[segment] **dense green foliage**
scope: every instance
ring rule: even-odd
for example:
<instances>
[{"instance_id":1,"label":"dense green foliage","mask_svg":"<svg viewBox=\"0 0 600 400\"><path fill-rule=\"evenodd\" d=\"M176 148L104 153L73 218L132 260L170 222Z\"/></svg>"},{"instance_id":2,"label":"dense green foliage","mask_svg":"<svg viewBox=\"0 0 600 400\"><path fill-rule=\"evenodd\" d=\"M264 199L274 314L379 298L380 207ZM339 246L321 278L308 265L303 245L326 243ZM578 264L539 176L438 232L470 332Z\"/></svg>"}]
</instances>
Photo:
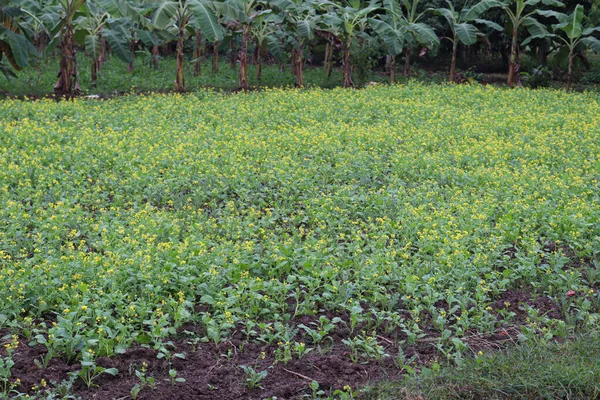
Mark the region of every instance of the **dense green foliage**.
<instances>
[{"instance_id":1,"label":"dense green foliage","mask_svg":"<svg viewBox=\"0 0 600 400\"><path fill-rule=\"evenodd\" d=\"M401 54L405 60L404 76L410 75L411 62L428 54L431 61L444 48L441 39L448 39L451 62L450 80L454 82L458 50L473 46L479 55L494 54L508 64L508 86L520 85L521 68L521 52L536 56L538 66L546 67L550 55L564 56L562 36L550 34L551 29L571 30L567 15L576 16L577 31L584 32L569 41L567 77L570 86L574 56L581 58L588 69L587 50L600 51L600 28L595 27L594 9L588 18L583 12L589 1L577 4L555 0L483 0L479 2L443 2L439 0L344 0L340 1L260 0L181 0L174 1L105 0L0 0L0 18L6 27L0 27L0 69L6 76L15 75L9 65L20 70L39 54L59 56L58 80L54 86L56 94L80 94L76 53L83 51L91 61L91 80L93 85L105 64L108 50L128 64L128 73L133 72L137 50L145 49L157 59L160 53L170 53L175 49L174 90L182 92L186 90L184 64L186 52L195 59L194 77L201 73L199 60L211 52L214 61L213 72L217 72L219 52L229 51L231 65L238 63L238 88L249 89L248 60L258 65L257 80L261 80L260 66L263 59L291 65L297 87L304 87L302 71L306 62L325 47L324 62L330 71L335 54L343 68L343 86L354 87L353 72L360 76L384 59L391 82L395 81L396 59ZM564 15L559 27L550 20L558 15ZM569 14L557 13L559 9L573 12ZM447 24L439 22L444 17Z\"/></svg>"},{"instance_id":2,"label":"dense green foliage","mask_svg":"<svg viewBox=\"0 0 600 400\"><path fill-rule=\"evenodd\" d=\"M568 336L573 330L597 325L600 241L599 145L598 97L590 94L570 95L555 91L508 91L482 86L426 86L414 83L406 86L380 86L358 91L315 89L222 95L210 92L182 95L128 96L105 101L37 102L6 100L0 103L0 289L0 324L49 349L49 355L72 360L113 354L138 342L159 348L188 321L201 325L206 340L217 344L227 339L234 328L245 333L247 340L289 346L299 332L310 347L329 337L327 332L296 330L299 315L348 315L348 328L358 341L347 341L354 361L379 354L357 344L375 340L374 331L402 340L402 347L411 346L428 332L436 332L434 343L447 358L460 361L469 347L462 339L469 332L489 333L516 322L514 312L495 305L505 291L517 288L552 298L562 308L560 321L541 314L533 303L526 307L522 335Z\"/></svg>"}]
</instances>

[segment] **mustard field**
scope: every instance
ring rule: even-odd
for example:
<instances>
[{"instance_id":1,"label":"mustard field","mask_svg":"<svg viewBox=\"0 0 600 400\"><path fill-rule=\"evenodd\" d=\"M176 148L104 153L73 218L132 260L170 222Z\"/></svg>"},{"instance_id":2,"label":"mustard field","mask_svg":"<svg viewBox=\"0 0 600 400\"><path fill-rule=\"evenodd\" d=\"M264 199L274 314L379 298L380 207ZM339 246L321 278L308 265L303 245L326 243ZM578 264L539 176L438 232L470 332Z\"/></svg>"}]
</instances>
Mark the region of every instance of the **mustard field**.
<instances>
[{"instance_id":1,"label":"mustard field","mask_svg":"<svg viewBox=\"0 0 600 400\"><path fill-rule=\"evenodd\" d=\"M521 341L536 336L561 338L598 325L600 274L600 98L595 94L568 94L552 90L508 90L483 86L410 84L399 86L375 86L362 90L270 90L232 95L207 91L183 95L127 96L108 100L38 101L0 101L0 326L6 337L2 358L7 364L21 345L44 348L38 363L42 372L55 359L82 365L80 374L117 375L115 369L100 370L99 357L116 357L136 346L149 347L169 361L185 357L173 342L183 337L218 348L234 338L263 346L261 359L283 365L339 346L349 362L361 364L394 359L400 371L418 364L418 359L402 356L425 343L434 348L436 360L458 361L477 352L469 339L475 335L493 335L504 329L517 329ZM34 392L18 385L14 372L5 378L5 391Z\"/></svg>"}]
</instances>

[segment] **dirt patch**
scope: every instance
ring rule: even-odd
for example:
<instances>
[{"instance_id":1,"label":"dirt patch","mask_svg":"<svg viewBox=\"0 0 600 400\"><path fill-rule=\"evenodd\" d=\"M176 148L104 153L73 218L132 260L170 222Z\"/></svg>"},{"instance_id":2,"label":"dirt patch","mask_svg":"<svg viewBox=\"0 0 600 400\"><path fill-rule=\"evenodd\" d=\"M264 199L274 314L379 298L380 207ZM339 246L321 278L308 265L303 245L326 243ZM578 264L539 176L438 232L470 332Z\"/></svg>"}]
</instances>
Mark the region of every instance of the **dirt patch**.
<instances>
[{"instance_id":1,"label":"dirt patch","mask_svg":"<svg viewBox=\"0 0 600 400\"><path fill-rule=\"evenodd\" d=\"M391 357L355 363L351 361L346 348L340 344L335 344L322 353L315 349L300 360L276 363L272 356L273 346L248 343L236 346L230 343L218 347L208 344L193 346L180 341L176 346L178 351L186 355L185 359L172 358L171 365L164 359L158 359L155 350L141 347L131 348L123 354L109 358L104 357L97 359L97 364L106 368L118 368L118 376L102 375L94 382L98 387L89 388L80 380L76 381L72 391L84 399L121 399L130 398L131 389L141 381L134 372L141 369L143 364L147 365L145 376L155 378L155 388L145 387L138 397L142 399L263 399L271 397L282 399L298 398L310 392L309 385L313 379L318 382L320 389L328 392L348 386L355 388L384 378L389 379L399 378L402 372L396 367ZM21 379L19 391L32 394L34 386L39 386L43 378L47 382L59 382L68 378L68 374L81 368L79 364L68 365L61 359L53 359L46 369L42 369L34 360L42 358L46 351L40 347L31 347L21 344L14 355L13 377ZM256 372L267 371L266 377L260 382L261 388L249 389L245 382L246 375L240 366L251 366ZM175 368L178 378L184 378L185 382L170 383L169 368Z\"/></svg>"},{"instance_id":2,"label":"dirt patch","mask_svg":"<svg viewBox=\"0 0 600 400\"><path fill-rule=\"evenodd\" d=\"M497 312L503 310L514 313L516 321L521 324L526 322L528 315L527 310L525 306L530 306L538 310L540 314L555 319L562 319L563 315L562 310L556 302L547 296L535 296L530 292L519 290L510 290L503 293L497 301L491 307Z\"/></svg>"}]
</instances>

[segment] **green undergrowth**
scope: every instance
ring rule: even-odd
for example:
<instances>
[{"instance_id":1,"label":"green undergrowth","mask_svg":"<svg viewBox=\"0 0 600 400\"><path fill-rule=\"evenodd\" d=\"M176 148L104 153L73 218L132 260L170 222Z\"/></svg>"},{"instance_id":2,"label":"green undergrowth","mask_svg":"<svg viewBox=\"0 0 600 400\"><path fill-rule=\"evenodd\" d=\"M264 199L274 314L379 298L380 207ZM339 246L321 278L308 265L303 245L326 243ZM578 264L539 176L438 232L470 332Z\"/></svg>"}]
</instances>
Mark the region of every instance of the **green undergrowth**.
<instances>
[{"instance_id":1,"label":"green undergrowth","mask_svg":"<svg viewBox=\"0 0 600 400\"><path fill-rule=\"evenodd\" d=\"M161 58L158 69L154 69L150 64L151 58L143 54L136 56L133 73L127 73L127 65L113 56L104 64L95 87L91 83L89 58L79 55L78 62L79 83L84 95L114 96L129 93L169 92L174 90L176 60L172 57ZM49 58L18 73L16 78L8 79L0 74L0 96L39 97L50 95L56 82L56 77L59 65L57 58ZM201 63L201 75L193 77L193 63L189 60L184 64L186 91L197 91L203 88L231 91L238 88L238 63L232 70L227 57L222 57L218 72L213 73L211 57ZM296 80L289 67L282 68L274 64L263 65L263 76L261 81L256 80L256 65L248 64L248 83L255 88L284 87L293 87ZM342 71L336 68L329 79L322 67L306 67L304 71L305 86L312 87L334 88L342 85ZM362 81L357 80L358 86L370 81L386 81L387 77L371 73Z\"/></svg>"}]
</instances>

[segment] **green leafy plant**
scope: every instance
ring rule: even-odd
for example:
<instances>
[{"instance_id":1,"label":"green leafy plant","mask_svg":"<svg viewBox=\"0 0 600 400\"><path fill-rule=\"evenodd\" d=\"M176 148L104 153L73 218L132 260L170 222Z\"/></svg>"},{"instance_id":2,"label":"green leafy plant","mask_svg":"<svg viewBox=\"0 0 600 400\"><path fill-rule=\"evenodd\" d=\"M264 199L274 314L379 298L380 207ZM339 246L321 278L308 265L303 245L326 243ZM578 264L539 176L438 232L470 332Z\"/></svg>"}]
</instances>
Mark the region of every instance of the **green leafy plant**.
<instances>
[{"instance_id":1,"label":"green leafy plant","mask_svg":"<svg viewBox=\"0 0 600 400\"><path fill-rule=\"evenodd\" d=\"M136 369L135 372L136 377L140 380L140 385L136 384L132 390L138 393L146 387L150 387L151 389L155 389L156 385L155 379L151 376L148 376L148 365L144 362L143 362L140 369Z\"/></svg>"},{"instance_id":2,"label":"green leafy plant","mask_svg":"<svg viewBox=\"0 0 600 400\"><path fill-rule=\"evenodd\" d=\"M175 369L171 368L169 371L169 375L171 380L171 385L173 385L174 386L176 382L182 383L186 381L185 378L179 377L177 377L177 372Z\"/></svg>"},{"instance_id":3,"label":"green leafy plant","mask_svg":"<svg viewBox=\"0 0 600 400\"><path fill-rule=\"evenodd\" d=\"M353 363L358 363L362 357L378 359L389 356L381 345L378 344L376 336L373 334L370 336L362 334L350 339L343 339L342 341L350 350L350 357Z\"/></svg>"},{"instance_id":4,"label":"green leafy plant","mask_svg":"<svg viewBox=\"0 0 600 400\"><path fill-rule=\"evenodd\" d=\"M12 390L18 386L18 385L15 381L11 380L12 373L12 369L15 364L12 357L19 344L18 337L13 335L9 343L3 344L6 352L6 356L0 356L0 393L4 397L8 398L9 394Z\"/></svg>"},{"instance_id":5,"label":"green leafy plant","mask_svg":"<svg viewBox=\"0 0 600 400\"><path fill-rule=\"evenodd\" d=\"M551 27L557 32L561 32L563 34L556 34L544 32L529 37L522 43L525 45L534 39L553 38L559 41L561 45L567 49L568 66L567 79L567 91L571 90L571 85L573 65L573 60L575 52L578 47L588 47L596 52L600 52L600 41L592 35L596 32L600 32L600 27L592 27L584 28L583 24L584 16L584 7L578 4L570 15L549 10L537 10L537 13L543 16L555 18L559 21Z\"/></svg>"},{"instance_id":6,"label":"green leafy plant","mask_svg":"<svg viewBox=\"0 0 600 400\"><path fill-rule=\"evenodd\" d=\"M453 2L446 0L448 8L440 8L433 10L436 14L444 17L448 23L453 36L447 38L452 44L452 54L450 70L450 81L455 82L456 55L459 42L467 46L475 44L480 36L485 36L477 29L476 24L484 25L498 31L503 31L503 28L491 21L480 18L482 14L492 8L501 6L500 2L493 0L484 0L460 11L455 10Z\"/></svg>"},{"instance_id":7,"label":"green leafy plant","mask_svg":"<svg viewBox=\"0 0 600 400\"><path fill-rule=\"evenodd\" d=\"M89 348L83 351L82 354L81 369L78 374L79 378L85 383L88 388L92 387L94 385L94 381L102 374L107 374L115 377L118 373L118 369L114 368L106 368L96 365L93 349Z\"/></svg>"},{"instance_id":8,"label":"green leafy plant","mask_svg":"<svg viewBox=\"0 0 600 400\"><path fill-rule=\"evenodd\" d=\"M265 370L258 372L253 368L249 366L242 365L241 368L244 372L244 381L249 390L250 389L263 388L261 382L268 374L268 371Z\"/></svg>"}]
</instances>

